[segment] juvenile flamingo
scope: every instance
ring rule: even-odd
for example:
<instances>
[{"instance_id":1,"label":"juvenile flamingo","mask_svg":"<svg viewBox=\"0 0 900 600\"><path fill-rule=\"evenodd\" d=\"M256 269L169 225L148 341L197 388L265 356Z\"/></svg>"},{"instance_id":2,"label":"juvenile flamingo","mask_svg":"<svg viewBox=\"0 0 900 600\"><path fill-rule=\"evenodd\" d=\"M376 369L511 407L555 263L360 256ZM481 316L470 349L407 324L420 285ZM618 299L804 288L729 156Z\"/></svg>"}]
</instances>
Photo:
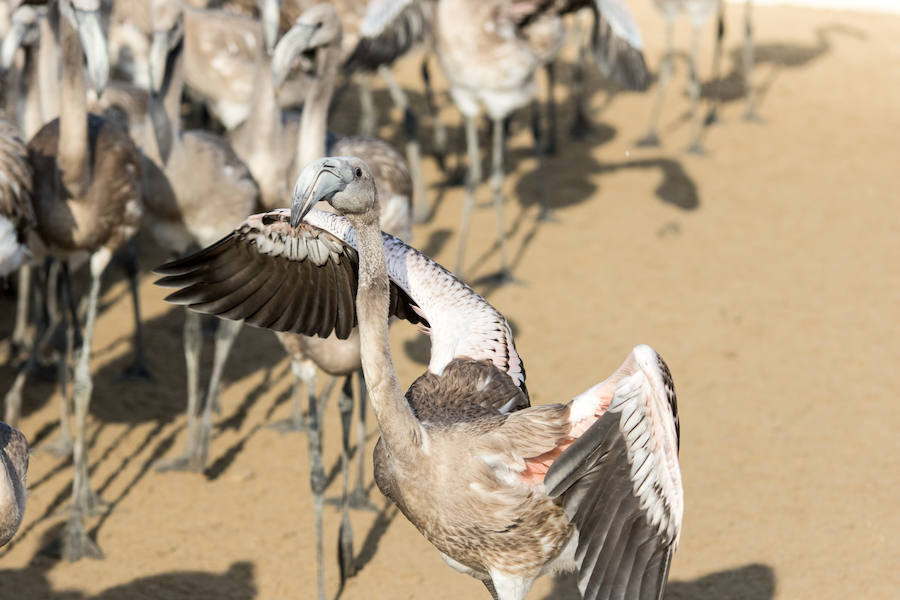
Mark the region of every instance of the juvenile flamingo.
<instances>
[{"instance_id":1,"label":"juvenile flamingo","mask_svg":"<svg viewBox=\"0 0 900 600\"><path fill-rule=\"evenodd\" d=\"M453 567L481 580L496 600L523 600L535 579L548 571L575 570L583 598L654 599L662 598L671 560L680 536L684 497L678 460L679 426L674 386L666 362L649 346L637 346L614 374L566 403L530 407L523 366L504 316L443 267L378 228L379 205L373 175L364 162L352 156L319 159L304 169L294 189L292 208L255 215L224 239L194 255L162 267L163 285L181 288L168 299L205 312L227 303L229 317L277 330L345 336L358 320L363 367L381 434L374 454L376 483ZM388 315L423 323L432 335L429 369L403 395L390 357ZM318 201L327 201L344 216L313 210Z\"/></svg>"}]
</instances>

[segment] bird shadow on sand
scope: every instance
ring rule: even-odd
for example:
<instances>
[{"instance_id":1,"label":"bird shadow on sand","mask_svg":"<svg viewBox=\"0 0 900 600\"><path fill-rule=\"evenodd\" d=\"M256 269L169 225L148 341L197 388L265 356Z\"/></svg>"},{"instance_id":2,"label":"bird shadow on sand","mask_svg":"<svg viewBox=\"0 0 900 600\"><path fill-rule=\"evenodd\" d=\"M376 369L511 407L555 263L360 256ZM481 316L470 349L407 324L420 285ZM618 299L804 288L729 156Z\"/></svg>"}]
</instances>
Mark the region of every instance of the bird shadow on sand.
<instances>
[{"instance_id":1,"label":"bird shadow on sand","mask_svg":"<svg viewBox=\"0 0 900 600\"><path fill-rule=\"evenodd\" d=\"M788 70L803 68L824 57L834 50L836 39L868 40L868 35L862 30L842 24L831 24L816 28L813 32L814 42L810 44L780 41L759 43L754 46L754 57L753 94L757 108L762 105L767 94L778 77ZM745 73L743 67L743 41L728 50L730 68L718 81L710 79L701 85L701 97L712 100L718 93L722 104L746 101Z\"/></svg>"},{"instance_id":2,"label":"bird shadow on sand","mask_svg":"<svg viewBox=\"0 0 900 600\"><path fill-rule=\"evenodd\" d=\"M171 600L251 600L258 596L253 563L244 561L234 562L222 573L202 571L174 571L137 578L128 583L114 586L95 594L88 594L75 590L55 590L48 576L56 561L38 552L23 569L0 569L0 600L133 600L139 598L163 598ZM45 534L45 541L49 542L60 534L61 525L50 529Z\"/></svg>"},{"instance_id":3,"label":"bird shadow on sand","mask_svg":"<svg viewBox=\"0 0 900 600\"><path fill-rule=\"evenodd\" d=\"M639 170L657 174L662 177L653 192L658 200L684 211L693 211L699 209L701 203L697 185L678 160L662 157L629 160L617 162L600 163L587 150L567 160L565 181L558 186L553 181L553 162L541 169L524 174L517 181L514 195L521 208L506 229L508 242L514 240L507 252L511 253L510 267L515 274L527 250L542 227L558 227L556 223L538 220L537 216L544 198L551 214L559 214L576 204L589 201L596 202L616 202L616 198L604 196L595 176L626 170ZM489 274L475 277L471 282L481 295L488 298L502 284ZM499 251L499 243L495 242L466 268L471 273L483 272L485 266Z\"/></svg>"},{"instance_id":4,"label":"bird shadow on sand","mask_svg":"<svg viewBox=\"0 0 900 600\"><path fill-rule=\"evenodd\" d=\"M377 514L374 522L367 532L365 538L358 554L355 558L355 564L357 572L362 570L375 556L379 544L391 524L396 517L399 511L393 503L385 499L382 507ZM368 488L371 495L374 483ZM340 591L334 600L339 599L341 595Z\"/></svg>"},{"instance_id":5,"label":"bird shadow on sand","mask_svg":"<svg viewBox=\"0 0 900 600\"><path fill-rule=\"evenodd\" d=\"M141 382L123 381L118 376L132 359L128 352L107 363L94 374L94 391L91 403L91 416L102 421L114 423L147 422L153 421L170 422L184 414L186 403L186 370L183 347L184 310L180 307L174 307L156 317L144 321L144 335L148 362L152 371L167 374L154 382ZM284 351L270 332L251 327L243 327L240 332L225 365L222 381L223 391L232 382L240 380L281 361L284 357ZM204 395L212 368L213 350L211 340L204 340L201 355L199 381Z\"/></svg>"},{"instance_id":6,"label":"bird shadow on sand","mask_svg":"<svg viewBox=\"0 0 900 600\"><path fill-rule=\"evenodd\" d=\"M664 598L670 600L773 600L776 587L776 578L773 569L767 565L756 563L715 573L688 581L669 580ZM556 576L551 592L541 600L580 600L581 596L578 590L575 575L570 573Z\"/></svg>"}]
</instances>

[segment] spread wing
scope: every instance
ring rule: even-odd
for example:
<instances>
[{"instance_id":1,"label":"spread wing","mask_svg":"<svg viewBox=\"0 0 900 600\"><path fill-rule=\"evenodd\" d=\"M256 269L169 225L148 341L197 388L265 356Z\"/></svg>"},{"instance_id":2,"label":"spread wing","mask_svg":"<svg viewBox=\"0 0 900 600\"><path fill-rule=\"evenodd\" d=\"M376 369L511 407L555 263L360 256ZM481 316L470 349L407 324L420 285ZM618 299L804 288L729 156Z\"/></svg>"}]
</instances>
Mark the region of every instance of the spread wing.
<instances>
[{"instance_id":1,"label":"spread wing","mask_svg":"<svg viewBox=\"0 0 900 600\"><path fill-rule=\"evenodd\" d=\"M594 27L592 33L592 49L601 69L606 76L614 79L630 89L645 90L649 84L649 73L643 55L643 44L639 29L627 5L624 0L512 0L510 11L517 19L520 26L524 27L536 20L542 15L550 13L563 14L590 7L594 14Z\"/></svg>"},{"instance_id":2,"label":"spread wing","mask_svg":"<svg viewBox=\"0 0 900 600\"><path fill-rule=\"evenodd\" d=\"M333 333L345 340L356 325L355 299L358 280L358 254L354 248L328 232L308 224L302 224L296 229L289 227L290 210L278 210L252 216L234 231L218 242L194 254L159 267L156 271L163 276L156 284L179 289L167 297L167 301L185 305L196 311L234 320L244 320L250 324L274 330L326 337ZM407 294L395 284L390 287L390 314L414 323L424 323Z\"/></svg>"},{"instance_id":3,"label":"spread wing","mask_svg":"<svg viewBox=\"0 0 900 600\"><path fill-rule=\"evenodd\" d=\"M346 62L345 66L349 71L358 68L372 70L383 64L390 64L428 36L432 26L434 0L369 0L365 16L360 26L360 39L356 47Z\"/></svg>"},{"instance_id":4,"label":"spread wing","mask_svg":"<svg viewBox=\"0 0 900 600\"><path fill-rule=\"evenodd\" d=\"M196 253L158 268L157 272L165 276L157 284L180 289L166 299L205 312L280 331L326 336L332 331L345 338L356 323L355 303L358 263L355 232L345 217L313 209L296 229L290 227L288 208L252 216L243 225L215 244ZM391 291L390 314L425 326L433 339L429 370L438 376L453 359L463 357L491 363L522 389L526 375L505 317L471 288L428 257L391 235L382 233Z\"/></svg>"},{"instance_id":5,"label":"spread wing","mask_svg":"<svg viewBox=\"0 0 900 600\"><path fill-rule=\"evenodd\" d=\"M569 407L570 436L562 453L552 459L543 481L548 495L561 498L565 512L579 533L575 557L578 570L578 585L585 600L614 599L660 600L664 591L670 562L680 536L683 507L683 492L678 458L679 428L675 392L668 368L660 356L648 346L638 346L614 375L573 400Z\"/></svg>"}]
</instances>

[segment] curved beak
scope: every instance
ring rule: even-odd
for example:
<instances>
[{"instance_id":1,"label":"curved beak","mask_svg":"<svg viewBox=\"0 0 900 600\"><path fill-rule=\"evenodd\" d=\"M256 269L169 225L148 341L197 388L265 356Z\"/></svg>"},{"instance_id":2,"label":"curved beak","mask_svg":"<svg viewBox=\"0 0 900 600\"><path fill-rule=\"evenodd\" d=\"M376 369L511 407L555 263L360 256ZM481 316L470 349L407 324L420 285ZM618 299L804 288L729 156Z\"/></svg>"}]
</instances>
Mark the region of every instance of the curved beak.
<instances>
[{"instance_id":1,"label":"curved beak","mask_svg":"<svg viewBox=\"0 0 900 600\"><path fill-rule=\"evenodd\" d=\"M76 28L87 60L87 69L93 86L98 96L101 96L108 82L109 74L109 63L106 39L101 26L99 10L83 10L73 7L73 13L77 24Z\"/></svg>"},{"instance_id":2,"label":"curved beak","mask_svg":"<svg viewBox=\"0 0 900 600\"><path fill-rule=\"evenodd\" d=\"M348 181L342 172L346 170L340 160L333 157L316 159L305 167L298 178L293 190L290 222L292 227L296 227L307 213L320 201L328 201L337 193L345 189Z\"/></svg>"},{"instance_id":3,"label":"curved beak","mask_svg":"<svg viewBox=\"0 0 900 600\"><path fill-rule=\"evenodd\" d=\"M149 72L151 85L151 89L154 94L159 94L162 89L166 72L166 67L169 50L169 30L153 30L148 60L149 60Z\"/></svg>"},{"instance_id":4,"label":"curved beak","mask_svg":"<svg viewBox=\"0 0 900 600\"><path fill-rule=\"evenodd\" d=\"M290 71L294 59L310 47L310 43L316 28L312 26L297 22L291 28L278 42L272 55L272 67L273 85L277 91L286 79Z\"/></svg>"},{"instance_id":5,"label":"curved beak","mask_svg":"<svg viewBox=\"0 0 900 600\"><path fill-rule=\"evenodd\" d=\"M16 54L29 30L30 24L14 19L0 47L0 68L5 73L12 65L15 59Z\"/></svg>"}]
</instances>

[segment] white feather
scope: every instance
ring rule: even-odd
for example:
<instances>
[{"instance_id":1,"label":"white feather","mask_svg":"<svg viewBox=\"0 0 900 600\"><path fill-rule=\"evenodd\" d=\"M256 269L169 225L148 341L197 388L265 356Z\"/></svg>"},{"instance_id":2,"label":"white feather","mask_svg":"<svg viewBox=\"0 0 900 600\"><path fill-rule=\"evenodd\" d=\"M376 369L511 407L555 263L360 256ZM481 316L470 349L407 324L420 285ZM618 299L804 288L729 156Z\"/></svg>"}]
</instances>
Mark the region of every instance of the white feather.
<instances>
[{"instance_id":1,"label":"white feather","mask_svg":"<svg viewBox=\"0 0 900 600\"><path fill-rule=\"evenodd\" d=\"M28 248L18 242L16 230L14 225L11 221L4 217L0 216L0 277L6 277L17 269L30 255Z\"/></svg>"}]
</instances>

